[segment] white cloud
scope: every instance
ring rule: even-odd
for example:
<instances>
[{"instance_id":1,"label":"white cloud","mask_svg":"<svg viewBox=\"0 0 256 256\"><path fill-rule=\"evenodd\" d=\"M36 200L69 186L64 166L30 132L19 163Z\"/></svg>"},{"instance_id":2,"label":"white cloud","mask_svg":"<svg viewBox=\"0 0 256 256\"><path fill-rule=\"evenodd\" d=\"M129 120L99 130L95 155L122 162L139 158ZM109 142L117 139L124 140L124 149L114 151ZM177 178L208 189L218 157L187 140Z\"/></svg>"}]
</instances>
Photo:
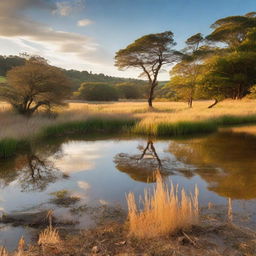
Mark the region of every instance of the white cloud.
<instances>
[{"instance_id":1,"label":"white cloud","mask_svg":"<svg viewBox=\"0 0 256 256\"><path fill-rule=\"evenodd\" d=\"M68 16L75 12L81 11L81 10L85 8L85 1L83 0L74 0L70 1L61 1L56 3L56 8L57 9L53 10L53 14L57 14L63 16Z\"/></svg>"},{"instance_id":2,"label":"white cloud","mask_svg":"<svg viewBox=\"0 0 256 256\"><path fill-rule=\"evenodd\" d=\"M83 20L79 20L77 23L78 26L82 27L87 26L93 23L90 19L81 19Z\"/></svg>"},{"instance_id":3,"label":"white cloud","mask_svg":"<svg viewBox=\"0 0 256 256\"><path fill-rule=\"evenodd\" d=\"M74 57L83 59L83 61L88 63L93 60L97 62L96 58L92 57L98 54L98 45L89 37L81 34L57 30L49 26L33 20L28 17L23 15L23 11L29 8L33 7L34 9L38 8L38 12L42 8L51 11L56 10L56 6L45 3L49 1L37 0L9 0L7 1L0 1L0 20L1 24L0 29L0 38L11 39L20 45L22 44L26 50L25 44L26 45L31 48L31 45L38 45L38 48L42 49L41 56L45 53L49 55L54 54L54 55L59 54L60 55L64 53L71 55ZM63 2L66 3L72 4L71 9L83 4L85 1L77 1L71 2ZM67 15L70 11L67 5L62 5L62 9L61 11L62 15Z\"/></svg>"},{"instance_id":4,"label":"white cloud","mask_svg":"<svg viewBox=\"0 0 256 256\"><path fill-rule=\"evenodd\" d=\"M90 189L91 187L92 186L88 183L84 181L78 181L78 185L81 189L86 190Z\"/></svg>"}]
</instances>

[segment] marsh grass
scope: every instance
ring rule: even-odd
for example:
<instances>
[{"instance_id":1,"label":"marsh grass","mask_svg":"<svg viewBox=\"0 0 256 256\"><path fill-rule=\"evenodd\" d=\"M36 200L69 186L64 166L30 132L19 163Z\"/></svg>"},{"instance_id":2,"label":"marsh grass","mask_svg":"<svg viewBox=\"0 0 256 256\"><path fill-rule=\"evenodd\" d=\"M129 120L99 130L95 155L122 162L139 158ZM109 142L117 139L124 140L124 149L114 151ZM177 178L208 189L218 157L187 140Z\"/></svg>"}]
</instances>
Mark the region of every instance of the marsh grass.
<instances>
[{"instance_id":1,"label":"marsh grass","mask_svg":"<svg viewBox=\"0 0 256 256\"><path fill-rule=\"evenodd\" d=\"M24 140L27 144L33 140L42 140L47 137L66 136L74 135L112 133L121 133L156 136L178 136L207 133L216 131L219 127L247 124L256 124L256 104L254 100L232 101L223 101L211 110L206 107L212 102L208 101L195 101L193 109L188 109L184 103L178 102L155 102L153 110L148 108L146 102L89 103L69 103L67 108L63 108L55 109L55 115L50 117L42 112L37 113L31 118L26 118L12 112L8 104L0 102L0 158L6 158L12 156L19 149L25 149L24 144Z\"/></svg>"},{"instance_id":2,"label":"marsh grass","mask_svg":"<svg viewBox=\"0 0 256 256\"><path fill-rule=\"evenodd\" d=\"M136 121L132 119L125 119L121 117L120 118L120 119L114 117L104 118L96 117L94 118L90 118L84 121L76 121L58 124L49 126L42 129L41 136L46 137L50 137L50 136L70 134L78 133L82 134L90 132L90 133L107 132L109 133L114 132L126 132L134 125Z\"/></svg>"},{"instance_id":3,"label":"marsh grass","mask_svg":"<svg viewBox=\"0 0 256 256\"><path fill-rule=\"evenodd\" d=\"M56 245L61 243L61 239L57 230L58 229L53 228L50 226L45 229L39 234L38 245L44 246L48 245Z\"/></svg>"},{"instance_id":4,"label":"marsh grass","mask_svg":"<svg viewBox=\"0 0 256 256\"><path fill-rule=\"evenodd\" d=\"M198 194L199 194L197 187L195 187L194 195L187 195L184 189L182 189L179 196L179 190L177 186L165 184L159 172L156 172L156 186L152 194L147 190L145 190L143 199L141 199L143 207L140 211L137 206L134 194L130 192L127 197L128 208L129 228L131 235L141 238L150 238L170 234L184 228L186 228L194 224L198 223L199 219Z\"/></svg>"},{"instance_id":5,"label":"marsh grass","mask_svg":"<svg viewBox=\"0 0 256 256\"><path fill-rule=\"evenodd\" d=\"M20 139L6 138L1 140L0 141L0 159L3 158L7 158L12 156L17 152L19 151L28 150L30 146L29 145L29 141L28 141L24 139Z\"/></svg>"}]
</instances>

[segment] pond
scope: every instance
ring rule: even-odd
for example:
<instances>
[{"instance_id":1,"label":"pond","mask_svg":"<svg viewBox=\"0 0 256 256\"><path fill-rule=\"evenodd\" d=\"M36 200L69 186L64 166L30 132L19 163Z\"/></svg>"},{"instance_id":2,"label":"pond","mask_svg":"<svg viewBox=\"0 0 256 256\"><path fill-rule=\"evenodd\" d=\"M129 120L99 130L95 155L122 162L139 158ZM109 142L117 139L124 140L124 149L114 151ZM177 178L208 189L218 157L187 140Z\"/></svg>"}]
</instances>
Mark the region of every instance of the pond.
<instances>
[{"instance_id":1,"label":"pond","mask_svg":"<svg viewBox=\"0 0 256 256\"><path fill-rule=\"evenodd\" d=\"M91 227L101 219L114 215L116 211L126 210L126 195L130 192L134 192L136 196L143 194L144 189L152 187L155 181L153 173L156 169L160 169L164 177L173 183L185 188L189 192L193 190L196 183L200 192L200 207L207 207L211 202L221 214L226 215L226 207L228 199L232 199L234 216L242 216L245 225L256 227L256 136L246 133L246 129L239 130L223 129L216 133L208 135L190 138L155 139L120 137L77 138L69 139L60 138L50 142L32 145L31 151L19 155L14 159L5 160L0 162L0 213L6 221L0 222L0 243L11 250L15 248L19 239L23 235L27 242L35 239L39 229L43 229L34 218L52 209L58 221L56 225L61 228L69 228L73 230ZM8 220L5 216L11 216Z\"/></svg>"}]
</instances>

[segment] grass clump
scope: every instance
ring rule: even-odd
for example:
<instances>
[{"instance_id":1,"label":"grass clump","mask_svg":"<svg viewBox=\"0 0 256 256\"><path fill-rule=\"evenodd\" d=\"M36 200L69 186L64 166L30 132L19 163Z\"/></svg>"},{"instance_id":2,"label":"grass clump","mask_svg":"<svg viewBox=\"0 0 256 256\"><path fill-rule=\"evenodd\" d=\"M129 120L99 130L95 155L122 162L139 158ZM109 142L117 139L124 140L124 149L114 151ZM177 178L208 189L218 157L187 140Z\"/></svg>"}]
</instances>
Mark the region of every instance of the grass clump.
<instances>
[{"instance_id":1,"label":"grass clump","mask_svg":"<svg viewBox=\"0 0 256 256\"><path fill-rule=\"evenodd\" d=\"M60 243L61 241L58 231L50 226L45 229L39 234L38 245L42 246L51 245L55 245Z\"/></svg>"},{"instance_id":2,"label":"grass clump","mask_svg":"<svg viewBox=\"0 0 256 256\"><path fill-rule=\"evenodd\" d=\"M18 141L16 139L6 138L7 139L2 139L0 142L0 158L6 158L11 156L15 153L18 146Z\"/></svg>"},{"instance_id":3,"label":"grass clump","mask_svg":"<svg viewBox=\"0 0 256 256\"><path fill-rule=\"evenodd\" d=\"M93 118L83 121L77 121L64 123L60 124L52 125L43 129L42 132L42 136L48 137L58 135L70 134L79 133L81 134L91 132L89 133L107 132L111 133L112 132L117 132L126 131L135 124L136 121L132 119L119 119L115 118L111 119Z\"/></svg>"},{"instance_id":4,"label":"grass clump","mask_svg":"<svg viewBox=\"0 0 256 256\"><path fill-rule=\"evenodd\" d=\"M1 140L0 141L0 160L1 158L5 159L14 156L17 152L19 150L27 150L29 147L29 141L24 140L26 139L20 140L12 138L5 138Z\"/></svg>"},{"instance_id":5,"label":"grass clump","mask_svg":"<svg viewBox=\"0 0 256 256\"><path fill-rule=\"evenodd\" d=\"M132 130L133 133L138 134L146 135L163 136L171 136L186 135L202 133L207 133L217 131L218 127L217 123L216 123L211 120L207 120L203 121L181 121L176 123L174 122L163 122L147 124L143 123L143 121L135 125L133 129Z\"/></svg>"},{"instance_id":6,"label":"grass clump","mask_svg":"<svg viewBox=\"0 0 256 256\"><path fill-rule=\"evenodd\" d=\"M170 188L164 183L159 172L156 175L156 186L151 196L148 190L145 190L143 202L143 209L139 210L136 205L135 198L133 193L129 193L127 197L129 225L130 233L139 238L150 238L159 236L169 234L197 223L199 219L198 196L198 190L196 186L194 195L188 196L183 188L181 191L181 195L180 200L178 194L178 187L171 186Z\"/></svg>"},{"instance_id":7,"label":"grass clump","mask_svg":"<svg viewBox=\"0 0 256 256\"><path fill-rule=\"evenodd\" d=\"M59 190L61 191L57 191L50 194L51 195L55 196L56 197L52 199L51 202L59 206L65 207L69 207L69 206L78 202L79 200L80 202L80 198L76 196L71 196L69 191L67 190Z\"/></svg>"}]
</instances>

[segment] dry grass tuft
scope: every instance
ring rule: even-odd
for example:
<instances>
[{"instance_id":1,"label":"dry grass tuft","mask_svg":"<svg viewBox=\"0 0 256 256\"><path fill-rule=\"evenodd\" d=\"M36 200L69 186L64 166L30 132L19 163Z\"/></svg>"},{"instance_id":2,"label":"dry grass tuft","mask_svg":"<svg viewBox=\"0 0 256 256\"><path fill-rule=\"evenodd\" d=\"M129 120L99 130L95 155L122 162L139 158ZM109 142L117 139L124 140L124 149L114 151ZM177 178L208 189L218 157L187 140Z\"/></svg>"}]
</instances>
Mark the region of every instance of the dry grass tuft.
<instances>
[{"instance_id":1,"label":"dry grass tuft","mask_svg":"<svg viewBox=\"0 0 256 256\"><path fill-rule=\"evenodd\" d=\"M143 206L143 210L138 210L133 193L129 193L127 197L129 223L130 233L135 236L141 238L148 238L155 237L172 233L180 229L185 228L197 223L199 219L198 196L199 192L196 186L194 195L187 195L184 189L181 190L181 197L179 200L179 191L178 186L174 187L172 183L170 187L163 182L162 178L159 172L156 175L156 187L151 195L148 190L145 190L144 195L144 199L142 200Z\"/></svg>"},{"instance_id":2,"label":"dry grass tuft","mask_svg":"<svg viewBox=\"0 0 256 256\"><path fill-rule=\"evenodd\" d=\"M0 256L8 256L8 254L7 250L3 247L0 246Z\"/></svg>"},{"instance_id":3,"label":"dry grass tuft","mask_svg":"<svg viewBox=\"0 0 256 256\"><path fill-rule=\"evenodd\" d=\"M61 242L61 241L58 231L50 226L43 230L39 235L38 244L42 246L55 245L60 244Z\"/></svg>"}]
</instances>

